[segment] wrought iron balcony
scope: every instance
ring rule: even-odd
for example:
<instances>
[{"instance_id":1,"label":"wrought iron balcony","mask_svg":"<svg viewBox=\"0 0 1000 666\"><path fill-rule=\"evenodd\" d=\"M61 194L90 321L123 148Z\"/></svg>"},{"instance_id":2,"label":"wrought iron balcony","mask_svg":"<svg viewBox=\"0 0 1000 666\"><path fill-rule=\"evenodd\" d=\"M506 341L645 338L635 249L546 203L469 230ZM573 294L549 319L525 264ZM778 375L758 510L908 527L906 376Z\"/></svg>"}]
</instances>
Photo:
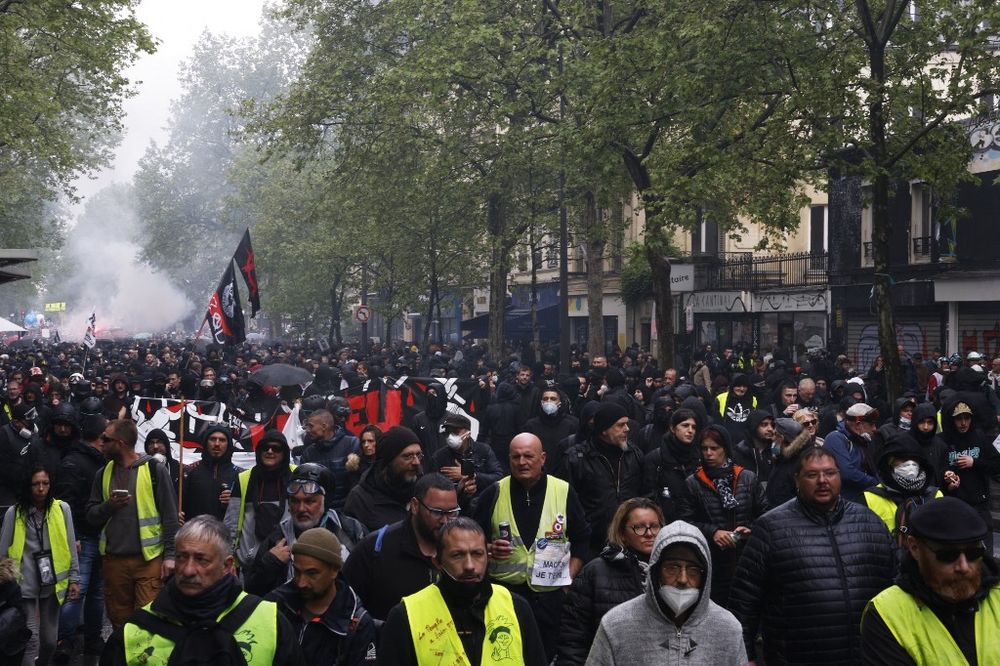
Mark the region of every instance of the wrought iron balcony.
<instances>
[{"instance_id":1,"label":"wrought iron balcony","mask_svg":"<svg viewBox=\"0 0 1000 666\"><path fill-rule=\"evenodd\" d=\"M799 253L775 255L759 257L749 254L727 257L708 270L708 288L723 290L756 290L764 288L784 287L819 286L827 284L828 253Z\"/></svg>"}]
</instances>

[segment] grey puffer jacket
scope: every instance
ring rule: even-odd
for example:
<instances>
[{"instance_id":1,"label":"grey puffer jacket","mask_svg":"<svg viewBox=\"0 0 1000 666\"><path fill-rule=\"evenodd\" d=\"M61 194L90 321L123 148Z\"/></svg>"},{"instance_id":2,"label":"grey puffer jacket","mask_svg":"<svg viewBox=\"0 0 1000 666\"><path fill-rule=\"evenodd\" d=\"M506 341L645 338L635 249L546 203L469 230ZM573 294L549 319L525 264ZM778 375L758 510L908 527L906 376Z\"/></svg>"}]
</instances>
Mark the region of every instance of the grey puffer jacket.
<instances>
[{"instance_id":1,"label":"grey puffer jacket","mask_svg":"<svg viewBox=\"0 0 1000 666\"><path fill-rule=\"evenodd\" d=\"M633 666L659 665L746 666L747 657L740 635L740 626L733 614L711 601L711 559L707 542L699 529L682 521L675 521L659 531L649 562L658 562L662 551L671 544L686 543L697 549L708 568L700 598L686 621L679 628L663 608L658 598L659 581L653 564L645 582L645 594L613 608L603 618L586 663L590 666L610 666L618 663Z\"/></svg>"}]
</instances>

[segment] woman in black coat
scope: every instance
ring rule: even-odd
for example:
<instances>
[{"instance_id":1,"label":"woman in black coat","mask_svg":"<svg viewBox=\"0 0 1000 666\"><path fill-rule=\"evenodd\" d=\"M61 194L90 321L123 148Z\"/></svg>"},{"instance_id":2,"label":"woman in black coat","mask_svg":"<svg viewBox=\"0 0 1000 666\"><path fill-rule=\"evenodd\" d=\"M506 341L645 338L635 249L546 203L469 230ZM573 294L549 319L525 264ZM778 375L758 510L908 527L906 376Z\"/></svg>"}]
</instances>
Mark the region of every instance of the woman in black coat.
<instances>
[{"instance_id":1,"label":"woman in black coat","mask_svg":"<svg viewBox=\"0 0 1000 666\"><path fill-rule=\"evenodd\" d=\"M561 621L558 660L559 665L584 665L603 616L613 607L642 594L649 556L657 534L664 523L662 513L657 503L639 496L625 501L617 508L608 530L608 544L598 557L586 564L574 580L565 599Z\"/></svg>"},{"instance_id":2,"label":"woman in black coat","mask_svg":"<svg viewBox=\"0 0 1000 666\"><path fill-rule=\"evenodd\" d=\"M711 599L725 607L739 555L756 519L768 509L764 490L754 473L733 463L731 457L732 443L725 426L709 425L700 434L699 448L702 463L686 481L689 492L683 500L682 518L700 529L709 543L712 559L712 576Z\"/></svg>"}]
</instances>

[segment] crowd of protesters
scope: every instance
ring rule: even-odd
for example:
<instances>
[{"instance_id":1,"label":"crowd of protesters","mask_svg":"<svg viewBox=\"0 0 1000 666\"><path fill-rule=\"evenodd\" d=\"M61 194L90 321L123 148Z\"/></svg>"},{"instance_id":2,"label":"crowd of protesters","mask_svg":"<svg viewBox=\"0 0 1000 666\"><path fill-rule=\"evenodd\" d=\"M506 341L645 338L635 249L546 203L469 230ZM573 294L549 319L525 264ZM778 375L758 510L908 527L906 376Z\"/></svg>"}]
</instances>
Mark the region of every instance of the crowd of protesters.
<instances>
[{"instance_id":1,"label":"crowd of protesters","mask_svg":"<svg viewBox=\"0 0 1000 666\"><path fill-rule=\"evenodd\" d=\"M905 394L888 405L882 359L859 373L848 358L815 350L793 355L704 346L682 367L663 367L636 345L598 357L573 348L569 369L543 353L536 364L511 353L497 359L475 345L348 348L328 354L315 345L250 344L228 349L165 340L104 342L90 352L71 344L17 346L0 354L0 509L6 510L0 539L0 622L0 653L25 663L65 663L79 653L89 662L146 663L153 653L182 655L182 663L423 664L451 655L456 663L603 664L619 663L768 664L924 663L934 649L974 664L1000 663L1000 644L980 626L984 616L1000 622L1000 581L993 557L990 483L1000 472L1000 358L902 355ZM169 433L153 429L141 448L129 408L136 396L214 400L245 416L296 410L304 429L300 448L275 429L259 439L250 470L234 465L235 433L221 423L202 432L200 461L182 468L173 458ZM424 410L397 426L349 431L346 391L372 379L405 376L427 378ZM276 362L308 369L311 382L271 387L253 379L253 372ZM450 409L446 379L478 381L477 413ZM115 631L104 645L105 617Z\"/></svg>"}]
</instances>

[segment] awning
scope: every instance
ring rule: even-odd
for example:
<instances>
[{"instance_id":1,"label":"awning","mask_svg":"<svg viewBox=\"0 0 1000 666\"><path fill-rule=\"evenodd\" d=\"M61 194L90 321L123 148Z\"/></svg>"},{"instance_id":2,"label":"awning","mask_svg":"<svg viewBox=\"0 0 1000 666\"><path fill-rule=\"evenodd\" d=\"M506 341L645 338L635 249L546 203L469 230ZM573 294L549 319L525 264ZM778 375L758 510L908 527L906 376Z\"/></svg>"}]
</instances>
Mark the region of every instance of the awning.
<instances>
[{"instance_id":1,"label":"awning","mask_svg":"<svg viewBox=\"0 0 1000 666\"><path fill-rule=\"evenodd\" d=\"M26 332L26 329L5 319L0 316L0 333Z\"/></svg>"},{"instance_id":2,"label":"awning","mask_svg":"<svg viewBox=\"0 0 1000 666\"><path fill-rule=\"evenodd\" d=\"M507 339L514 340L523 340L532 338L532 331L531 312L530 308L508 308L505 314L505 334ZM559 305L551 305L537 310L539 328L541 339L546 340L554 340L559 338ZM461 328L467 338L488 338L490 316L488 313L461 322Z\"/></svg>"}]
</instances>

